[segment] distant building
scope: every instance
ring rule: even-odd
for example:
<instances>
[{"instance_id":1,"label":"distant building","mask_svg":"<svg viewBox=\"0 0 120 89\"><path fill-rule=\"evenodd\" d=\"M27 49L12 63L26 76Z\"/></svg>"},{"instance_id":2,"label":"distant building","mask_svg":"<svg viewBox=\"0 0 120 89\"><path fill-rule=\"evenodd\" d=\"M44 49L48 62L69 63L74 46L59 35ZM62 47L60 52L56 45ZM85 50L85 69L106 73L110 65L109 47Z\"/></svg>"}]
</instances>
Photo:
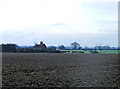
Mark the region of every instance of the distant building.
<instances>
[{"instance_id":1,"label":"distant building","mask_svg":"<svg viewBox=\"0 0 120 89\"><path fill-rule=\"evenodd\" d=\"M44 50L48 48L46 46L41 40L40 44L34 44L36 45L32 48L39 50Z\"/></svg>"}]
</instances>

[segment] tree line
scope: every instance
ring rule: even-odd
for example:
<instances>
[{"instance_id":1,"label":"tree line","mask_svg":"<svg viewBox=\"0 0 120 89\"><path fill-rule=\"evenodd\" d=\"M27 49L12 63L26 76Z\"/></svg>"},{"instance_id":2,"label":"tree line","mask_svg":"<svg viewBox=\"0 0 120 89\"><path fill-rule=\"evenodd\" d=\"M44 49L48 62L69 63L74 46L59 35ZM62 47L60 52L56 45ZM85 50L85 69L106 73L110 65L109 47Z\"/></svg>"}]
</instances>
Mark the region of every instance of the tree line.
<instances>
[{"instance_id":1,"label":"tree line","mask_svg":"<svg viewBox=\"0 0 120 89\"><path fill-rule=\"evenodd\" d=\"M3 44L1 45L0 45L2 48L2 50L0 50L2 52L18 52L22 53L20 52L25 53L60 53L60 51L55 49L57 48L53 46L52 46L48 48L44 49L39 50L41 49L35 49L32 47L23 47L25 48L20 47L15 44Z\"/></svg>"},{"instance_id":2,"label":"tree line","mask_svg":"<svg viewBox=\"0 0 120 89\"><path fill-rule=\"evenodd\" d=\"M32 53L36 53L34 52L38 53L36 52L43 53L60 53L61 51L59 50L86 50L84 51L89 50L118 50L114 47L110 47L109 45L105 46L98 45L97 47L97 45L93 48L91 48L87 47L87 46L83 48L79 43L75 42L74 42L69 45L73 48L71 49L67 48L63 45L59 45L58 49L57 50L55 46L52 46L48 48L42 50L38 49L34 49L34 48L30 46L31 47L23 47L23 48L19 46L16 44L4 44L0 45L2 48L2 50L0 50L2 52L19 52Z\"/></svg>"}]
</instances>

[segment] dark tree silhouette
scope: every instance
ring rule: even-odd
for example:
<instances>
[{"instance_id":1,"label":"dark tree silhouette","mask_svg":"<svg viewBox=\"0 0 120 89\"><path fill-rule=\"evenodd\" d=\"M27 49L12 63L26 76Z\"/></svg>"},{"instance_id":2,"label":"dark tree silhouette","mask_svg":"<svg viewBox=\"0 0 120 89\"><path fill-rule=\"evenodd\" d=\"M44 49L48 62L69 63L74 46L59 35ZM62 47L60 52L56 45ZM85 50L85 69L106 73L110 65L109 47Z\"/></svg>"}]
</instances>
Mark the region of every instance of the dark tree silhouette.
<instances>
[{"instance_id":1,"label":"dark tree silhouette","mask_svg":"<svg viewBox=\"0 0 120 89\"><path fill-rule=\"evenodd\" d=\"M65 48L65 46L64 45L60 45L59 48L60 50L64 50Z\"/></svg>"},{"instance_id":2,"label":"dark tree silhouette","mask_svg":"<svg viewBox=\"0 0 120 89\"><path fill-rule=\"evenodd\" d=\"M2 44L2 52L16 52L17 51L16 47L17 49L17 45L15 44Z\"/></svg>"},{"instance_id":3,"label":"dark tree silhouette","mask_svg":"<svg viewBox=\"0 0 120 89\"><path fill-rule=\"evenodd\" d=\"M74 47L75 51L80 45L80 44L76 42L72 42L74 43L69 44Z\"/></svg>"}]
</instances>

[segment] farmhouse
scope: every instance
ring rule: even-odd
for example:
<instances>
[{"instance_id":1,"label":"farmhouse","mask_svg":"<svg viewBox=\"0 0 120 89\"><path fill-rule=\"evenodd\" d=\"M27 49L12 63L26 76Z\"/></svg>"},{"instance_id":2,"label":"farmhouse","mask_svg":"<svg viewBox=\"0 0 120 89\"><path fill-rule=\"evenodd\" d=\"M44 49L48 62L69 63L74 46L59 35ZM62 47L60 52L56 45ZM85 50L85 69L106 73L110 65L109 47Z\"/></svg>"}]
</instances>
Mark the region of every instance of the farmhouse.
<instances>
[{"instance_id":1,"label":"farmhouse","mask_svg":"<svg viewBox=\"0 0 120 89\"><path fill-rule=\"evenodd\" d=\"M40 44L35 44L34 48L33 46L34 49L43 50L47 49L46 45L41 41Z\"/></svg>"}]
</instances>

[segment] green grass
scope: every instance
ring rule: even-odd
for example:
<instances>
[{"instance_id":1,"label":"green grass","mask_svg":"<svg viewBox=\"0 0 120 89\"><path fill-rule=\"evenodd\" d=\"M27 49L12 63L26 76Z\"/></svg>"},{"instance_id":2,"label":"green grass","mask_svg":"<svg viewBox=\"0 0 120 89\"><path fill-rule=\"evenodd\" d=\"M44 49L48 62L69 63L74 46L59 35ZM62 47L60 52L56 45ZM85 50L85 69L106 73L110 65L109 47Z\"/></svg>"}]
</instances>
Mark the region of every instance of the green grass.
<instances>
[{"instance_id":1,"label":"green grass","mask_svg":"<svg viewBox=\"0 0 120 89\"><path fill-rule=\"evenodd\" d=\"M120 52L117 50L100 50L99 52L103 54L118 54Z\"/></svg>"},{"instance_id":2,"label":"green grass","mask_svg":"<svg viewBox=\"0 0 120 89\"><path fill-rule=\"evenodd\" d=\"M85 54L91 54L88 49L87 51L84 50L60 50L61 52L66 53L78 53L83 54L83 53L79 53L81 52L85 52L84 53ZM103 54L119 54L120 52L120 50L96 50L100 53Z\"/></svg>"}]
</instances>

